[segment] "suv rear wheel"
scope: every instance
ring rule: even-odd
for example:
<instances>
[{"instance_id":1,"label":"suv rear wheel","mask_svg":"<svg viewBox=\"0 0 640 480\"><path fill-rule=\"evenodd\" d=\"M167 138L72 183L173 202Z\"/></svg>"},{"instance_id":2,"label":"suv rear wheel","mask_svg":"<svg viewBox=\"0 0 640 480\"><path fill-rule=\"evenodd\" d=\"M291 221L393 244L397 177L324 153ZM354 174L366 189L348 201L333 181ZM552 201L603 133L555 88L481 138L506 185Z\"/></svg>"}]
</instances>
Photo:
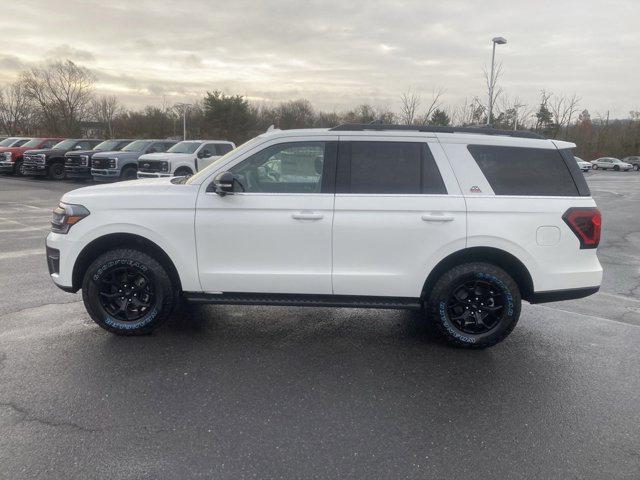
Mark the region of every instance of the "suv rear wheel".
<instances>
[{"instance_id":1,"label":"suv rear wheel","mask_svg":"<svg viewBox=\"0 0 640 480\"><path fill-rule=\"evenodd\" d=\"M426 297L425 306L427 313L448 342L456 346L470 348L485 348L497 344L509 335L517 323L521 308L521 297L517 284L505 271L491 264L478 262L455 266L441 276Z\"/></svg>"},{"instance_id":2,"label":"suv rear wheel","mask_svg":"<svg viewBox=\"0 0 640 480\"><path fill-rule=\"evenodd\" d=\"M82 286L83 301L90 316L99 326L113 333L121 335L140 335L149 333L163 323L171 313L178 299L178 294L165 268L156 260L150 256L137 250L129 249L117 249L106 252L93 261L85 273Z\"/></svg>"}]
</instances>

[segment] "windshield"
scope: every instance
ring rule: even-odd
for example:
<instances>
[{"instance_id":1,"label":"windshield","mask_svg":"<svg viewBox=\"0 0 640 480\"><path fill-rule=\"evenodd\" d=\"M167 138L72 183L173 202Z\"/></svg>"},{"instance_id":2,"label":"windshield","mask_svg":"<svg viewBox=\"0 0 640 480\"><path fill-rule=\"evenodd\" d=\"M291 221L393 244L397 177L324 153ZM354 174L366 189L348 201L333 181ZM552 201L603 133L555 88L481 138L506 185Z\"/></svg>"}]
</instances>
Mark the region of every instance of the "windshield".
<instances>
[{"instance_id":1,"label":"windshield","mask_svg":"<svg viewBox=\"0 0 640 480\"><path fill-rule=\"evenodd\" d=\"M5 146L10 146L17 141L17 138L13 137L10 137L0 142L0 146L4 147Z\"/></svg>"},{"instance_id":2,"label":"windshield","mask_svg":"<svg viewBox=\"0 0 640 480\"><path fill-rule=\"evenodd\" d=\"M40 145L43 141L43 139L41 138L33 138L26 143L21 146L26 147L36 147Z\"/></svg>"},{"instance_id":3,"label":"windshield","mask_svg":"<svg viewBox=\"0 0 640 480\"><path fill-rule=\"evenodd\" d=\"M110 151L116 150L120 142L119 140L107 140L100 143L93 148L93 150Z\"/></svg>"},{"instance_id":4,"label":"windshield","mask_svg":"<svg viewBox=\"0 0 640 480\"><path fill-rule=\"evenodd\" d=\"M203 142L183 141L176 144L167 150L167 153L180 153L189 154L194 153L197 149Z\"/></svg>"},{"instance_id":5,"label":"windshield","mask_svg":"<svg viewBox=\"0 0 640 480\"><path fill-rule=\"evenodd\" d=\"M71 149L75 144L78 141L74 139L68 139L60 142L53 146L52 149L56 149L67 150Z\"/></svg>"},{"instance_id":6,"label":"windshield","mask_svg":"<svg viewBox=\"0 0 640 480\"><path fill-rule=\"evenodd\" d=\"M230 157L234 155L237 150L241 149L246 150L257 144L261 143L264 139L260 136L252 139L248 141L214 161L209 166L188 178L186 182L187 184L198 183L200 179L204 178L222 162L226 161Z\"/></svg>"},{"instance_id":7,"label":"windshield","mask_svg":"<svg viewBox=\"0 0 640 480\"><path fill-rule=\"evenodd\" d=\"M122 151L127 152L135 152L140 151L144 149L148 143L148 141L146 140L137 140L132 142L123 148Z\"/></svg>"}]
</instances>

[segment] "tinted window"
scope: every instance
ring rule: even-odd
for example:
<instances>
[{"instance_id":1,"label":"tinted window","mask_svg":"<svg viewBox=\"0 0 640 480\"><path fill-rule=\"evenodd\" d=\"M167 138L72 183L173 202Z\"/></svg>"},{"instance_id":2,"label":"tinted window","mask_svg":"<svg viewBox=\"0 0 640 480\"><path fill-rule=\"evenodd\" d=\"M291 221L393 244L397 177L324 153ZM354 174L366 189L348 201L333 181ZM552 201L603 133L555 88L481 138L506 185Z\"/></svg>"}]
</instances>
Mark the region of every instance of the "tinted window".
<instances>
[{"instance_id":1,"label":"tinted window","mask_svg":"<svg viewBox=\"0 0 640 480\"><path fill-rule=\"evenodd\" d=\"M341 153L339 169L342 183L341 190L350 193L383 194L446 194L446 189L443 182L428 145L422 142L349 142L341 145L341 151L345 150L350 153L346 156ZM345 158L350 158L348 166L344 166Z\"/></svg>"},{"instance_id":2,"label":"tinted window","mask_svg":"<svg viewBox=\"0 0 640 480\"><path fill-rule=\"evenodd\" d=\"M166 151L169 153L173 153L190 154L195 152L201 144L201 142L187 141L183 141L174 145Z\"/></svg>"},{"instance_id":3,"label":"tinted window","mask_svg":"<svg viewBox=\"0 0 640 480\"><path fill-rule=\"evenodd\" d=\"M217 144L215 145L216 151L215 155L224 155L234 149L233 148L232 146L228 144Z\"/></svg>"},{"instance_id":4,"label":"tinted window","mask_svg":"<svg viewBox=\"0 0 640 480\"><path fill-rule=\"evenodd\" d=\"M30 140L28 139L22 139L11 145L13 147L18 147L22 146L28 142Z\"/></svg>"},{"instance_id":5,"label":"tinted window","mask_svg":"<svg viewBox=\"0 0 640 480\"><path fill-rule=\"evenodd\" d=\"M83 141L79 141L74 147L75 150L89 150L93 148L96 144L96 141L84 140Z\"/></svg>"},{"instance_id":6,"label":"tinted window","mask_svg":"<svg viewBox=\"0 0 640 480\"><path fill-rule=\"evenodd\" d=\"M123 146L122 151L128 152L126 151L136 152L141 151L147 146L149 142L146 140L135 140L124 147Z\"/></svg>"},{"instance_id":7,"label":"tinted window","mask_svg":"<svg viewBox=\"0 0 640 480\"><path fill-rule=\"evenodd\" d=\"M559 151L555 149L543 149L477 145L469 145L468 149L487 179L496 195L530 195L553 196L578 196L577 187Z\"/></svg>"},{"instance_id":8,"label":"tinted window","mask_svg":"<svg viewBox=\"0 0 640 480\"><path fill-rule=\"evenodd\" d=\"M214 144L205 144L202 149L198 152L198 157L201 158L208 158L217 155L216 150L216 145Z\"/></svg>"},{"instance_id":9,"label":"tinted window","mask_svg":"<svg viewBox=\"0 0 640 480\"><path fill-rule=\"evenodd\" d=\"M322 177L325 153L325 142L292 142L270 146L246 159L234 167L231 171L242 184L246 192L283 193L315 193L321 191Z\"/></svg>"}]
</instances>

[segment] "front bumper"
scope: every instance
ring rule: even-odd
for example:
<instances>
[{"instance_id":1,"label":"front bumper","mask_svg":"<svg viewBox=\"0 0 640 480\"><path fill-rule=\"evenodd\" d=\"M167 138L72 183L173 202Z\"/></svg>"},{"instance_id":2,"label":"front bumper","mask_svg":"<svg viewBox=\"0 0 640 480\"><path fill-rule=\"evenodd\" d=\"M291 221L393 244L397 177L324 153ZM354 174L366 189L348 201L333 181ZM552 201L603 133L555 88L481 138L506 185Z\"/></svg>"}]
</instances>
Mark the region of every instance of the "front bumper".
<instances>
[{"instance_id":1,"label":"front bumper","mask_svg":"<svg viewBox=\"0 0 640 480\"><path fill-rule=\"evenodd\" d=\"M55 285L67 292L76 292L79 288L74 288L72 276L73 272L73 266L78 254L76 242L72 241L67 235L59 234L50 232L45 240L46 250L47 264L50 276Z\"/></svg>"},{"instance_id":2,"label":"front bumper","mask_svg":"<svg viewBox=\"0 0 640 480\"><path fill-rule=\"evenodd\" d=\"M0 173L12 173L14 172L15 164L14 162L5 160L6 161L0 161Z\"/></svg>"},{"instance_id":3,"label":"front bumper","mask_svg":"<svg viewBox=\"0 0 640 480\"><path fill-rule=\"evenodd\" d=\"M138 171L137 175L139 179L144 178L159 178L170 177L174 176L170 173L148 172L142 172Z\"/></svg>"},{"instance_id":4,"label":"front bumper","mask_svg":"<svg viewBox=\"0 0 640 480\"><path fill-rule=\"evenodd\" d=\"M106 181L118 179L120 175L120 170L114 169L97 169L91 168L91 174L94 180L99 181Z\"/></svg>"},{"instance_id":5,"label":"front bumper","mask_svg":"<svg viewBox=\"0 0 640 480\"><path fill-rule=\"evenodd\" d=\"M66 175L70 178L91 178L92 172L90 167L82 166L65 166Z\"/></svg>"},{"instance_id":6,"label":"front bumper","mask_svg":"<svg viewBox=\"0 0 640 480\"><path fill-rule=\"evenodd\" d=\"M23 170L25 175L32 176L47 176L47 166L44 164L35 164L23 163Z\"/></svg>"}]
</instances>

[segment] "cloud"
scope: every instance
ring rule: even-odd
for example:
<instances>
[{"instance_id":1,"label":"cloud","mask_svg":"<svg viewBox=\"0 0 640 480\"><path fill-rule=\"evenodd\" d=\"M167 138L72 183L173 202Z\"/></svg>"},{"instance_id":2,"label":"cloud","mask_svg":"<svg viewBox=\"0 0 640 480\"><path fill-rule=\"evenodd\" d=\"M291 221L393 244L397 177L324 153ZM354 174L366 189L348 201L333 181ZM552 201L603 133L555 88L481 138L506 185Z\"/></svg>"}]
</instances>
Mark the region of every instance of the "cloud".
<instances>
[{"instance_id":1,"label":"cloud","mask_svg":"<svg viewBox=\"0 0 640 480\"><path fill-rule=\"evenodd\" d=\"M534 106L540 90L575 92L583 98L584 105L594 110L610 110L625 116L630 109L640 107L640 91L630 79L640 77L638 57L640 1L620 0L605 3L595 0L532 1L512 0L507 7L499 0L431 2L420 0L371 0L365 3L336 0L275 0L267 3L257 0L184 0L177 2L166 0L113 0L108 3L97 0L57 0L57 15L41 15L51 7L46 0L31 0L27 8L21 1L6 4L1 19L4 55L0 59L11 73L23 65L55 57L69 58L90 68L98 75L99 89L125 95L129 102L160 102L162 96L187 96L218 88L256 98L285 99L308 97L318 108L344 108L364 102L397 106L400 93L411 86L427 98L434 87L446 88L445 102L455 104L470 96L485 96L482 69L490 61L492 36L503 35L509 43L498 47L497 56L503 63L502 89L508 94ZM602 31L602 25L617 26L604 43L594 32Z\"/></svg>"},{"instance_id":2,"label":"cloud","mask_svg":"<svg viewBox=\"0 0 640 480\"><path fill-rule=\"evenodd\" d=\"M94 54L89 51L76 48L66 44L63 44L49 50L45 54L46 58L55 60L62 59L67 59L82 62L91 62L95 60Z\"/></svg>"}]
</instances>

